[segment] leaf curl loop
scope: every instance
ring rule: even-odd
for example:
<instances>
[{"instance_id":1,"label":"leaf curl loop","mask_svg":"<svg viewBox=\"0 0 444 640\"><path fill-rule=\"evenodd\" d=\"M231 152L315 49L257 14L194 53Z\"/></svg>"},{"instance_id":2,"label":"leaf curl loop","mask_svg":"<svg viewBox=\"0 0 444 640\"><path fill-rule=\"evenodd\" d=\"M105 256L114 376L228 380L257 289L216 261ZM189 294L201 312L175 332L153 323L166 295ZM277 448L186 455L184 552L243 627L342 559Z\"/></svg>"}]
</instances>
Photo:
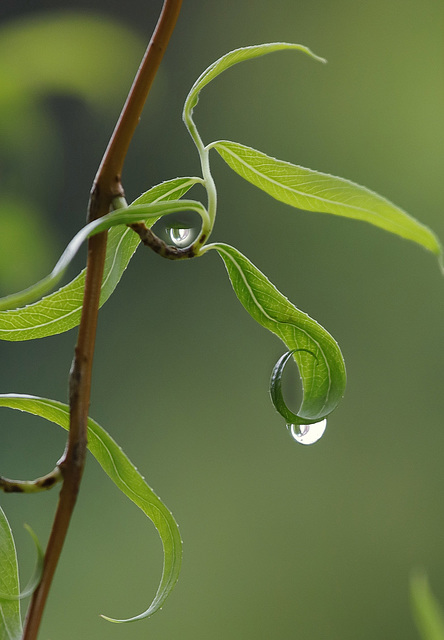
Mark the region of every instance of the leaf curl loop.
<instances>
[{"instance_id":1,"label":"leaf curl loop","mask_svg":"<svg viewBox=\"0 0 444 640\"><path fill-rule=\"evenodd\" d=\"M285 366L295 353L302 351L304 351L316 359L316 355L310 351L305 349L293 349L288 351L282 356L278 360L273 369L270 381L270 394L272 402L275 408L286 421L287 424L312 424L318 422L318 419L310 420L305 419L291 411L288 407L284 399L282 389L282 378Z\"/></svg>"}]
</instances>

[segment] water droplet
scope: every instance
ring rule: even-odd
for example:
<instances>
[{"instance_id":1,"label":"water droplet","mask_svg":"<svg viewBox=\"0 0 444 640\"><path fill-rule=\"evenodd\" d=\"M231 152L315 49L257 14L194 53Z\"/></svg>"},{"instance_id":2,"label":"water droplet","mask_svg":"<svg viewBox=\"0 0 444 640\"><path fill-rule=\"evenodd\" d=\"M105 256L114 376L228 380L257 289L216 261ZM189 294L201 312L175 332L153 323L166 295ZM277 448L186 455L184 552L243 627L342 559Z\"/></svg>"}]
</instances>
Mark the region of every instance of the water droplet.
<instances>
[{"instance_id":1,"label":"water droplet","mask_svg":"<svg viewBox=\"0 0 444 640\"><path fill-rule=\"evenodd\" d=\"M324 434L327 424L327 419L322 420L322 421L308 425L297 425L293 424L287 425L293 438L299 443L305 445L311 445L318 441Z\"/></svg>"},{"instance_id":2,"label":"water droplet","mask_svg":"<svg viewBox=\"0 0 444 640\"><path fill-rule=\"evenodd\" d=\"M192 230L189 228L170 228L169 233L171 240L175 246L180 247L185 247L190 243L192 235Z\"/></svg>"}]
</instances>

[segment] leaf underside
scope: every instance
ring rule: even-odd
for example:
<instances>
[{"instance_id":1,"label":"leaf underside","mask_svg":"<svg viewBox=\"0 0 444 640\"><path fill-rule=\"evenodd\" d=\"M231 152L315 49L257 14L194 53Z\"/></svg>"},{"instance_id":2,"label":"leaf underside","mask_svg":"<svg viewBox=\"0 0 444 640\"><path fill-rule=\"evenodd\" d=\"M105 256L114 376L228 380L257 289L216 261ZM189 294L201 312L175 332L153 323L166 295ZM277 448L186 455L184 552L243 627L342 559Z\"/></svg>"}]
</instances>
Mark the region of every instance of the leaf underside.
<instances>
[{"instance_id":1,"label":"leaf underside","mask_svg":"<svg viewBox=\"0 0 444 640\"><path fill-rule=\"evenodd\" d=\"M88 422L88 448L105 472L120 490L133 502L138 506L153 523L157 530L161 539L164 551L164 563L161 581L155 597L146 611L131 618L118 620L104 616L109 620L115 622L130 622L148 617L160 609L177 581L180 571L182 555L182 542L177 524L172 514L153 491L122 450L106 431L89 417ZM0 407L7 407L40 416L68 430L69 426L69 407L61 402L33 396L13 394L0 394ZM7 592L13 587L3 584L0 577L0 590ZM18 585L15 591L18 596ZM18 603L12 603L15 607Z\"/></svg>"}]
</instances>

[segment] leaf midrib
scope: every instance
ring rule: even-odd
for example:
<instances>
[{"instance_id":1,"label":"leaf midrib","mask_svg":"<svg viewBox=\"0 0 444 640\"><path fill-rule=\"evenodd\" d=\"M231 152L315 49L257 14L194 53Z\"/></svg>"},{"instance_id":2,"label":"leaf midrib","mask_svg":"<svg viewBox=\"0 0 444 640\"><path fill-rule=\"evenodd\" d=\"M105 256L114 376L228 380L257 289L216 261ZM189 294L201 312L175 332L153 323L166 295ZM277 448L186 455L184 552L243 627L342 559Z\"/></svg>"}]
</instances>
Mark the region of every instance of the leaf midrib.
<instances>
[{"instance_id":1,"label":"leaf midrib","mask_svg":"<svg viewBox=\"0 0 444 640\"><path fill-rule=\"evenodd\" d=\"M387 218L383 215L372 209L367 209L363 207L333 200L304 192L273 179L262 173L240 157L229 148L222 143L218 142L211 145L217 148L221 148L237 160L242 165L246 167L266 182L273 184L280 188L299 195L304 198L311 199L315 201L320 201L337 207L342 206L357 211L374 216L386 223ZM409 228L398 221L390 219L390 223L404 231ZM289 167L301 169L305 171L311 171L299 165L296 165L280 160L278 162L284 164L288 164ZM375 192L351 182L352 185L366 191L373 196L380 197ZM328 179L330 175L320 172L315 172ZM411 220L407 213L403 211L401 212ZM388 205L391 202L387 201Z\"/></svg>"}]
</instances>

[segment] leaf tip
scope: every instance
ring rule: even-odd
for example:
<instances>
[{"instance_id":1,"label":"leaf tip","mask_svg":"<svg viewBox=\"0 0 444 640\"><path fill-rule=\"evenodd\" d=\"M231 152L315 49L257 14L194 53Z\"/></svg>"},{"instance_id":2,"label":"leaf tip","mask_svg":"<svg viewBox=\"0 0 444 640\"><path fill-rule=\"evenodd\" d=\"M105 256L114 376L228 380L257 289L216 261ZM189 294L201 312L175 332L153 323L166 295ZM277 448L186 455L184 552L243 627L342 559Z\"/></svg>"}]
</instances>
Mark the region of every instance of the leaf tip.
<instances>
[{"instance_id":1,"label":"leaf tip","mask_svg":"<svg viewBox=\"0 0 444 640\"><path fill-rule=\"evenodd\" d=\"M120 623L125 622L122 620L118 620L107 616L103 614L99 614L100 617L105 620L112 623Z\"/></svg>"},{"instance_id":2,"label":"leaf tip","mask_svg":"<svg viewBox=\"0 0 444 640\"><path fill-rule=\"evenodd\" d=\"M307 52L311 57L317 61L322 63L323 64L327 64L327 59L316 54L309 48L307 46L306 50Z\"/></svg>"},{"instance_id":3,"label":"leaf tip","mask_svg":"<svg viewBox=\"0 0 444 640\"><path fill-rule=\"evenodd\" d=\"M146 612L142 614L126 619L117 619L107 616L103 614L99 614L101 618L111 623L118 624L123 624L133 622L137 620L140 620L144 618L150 617L154 611L150 613Z\"/></svg>"}]
</instances>

